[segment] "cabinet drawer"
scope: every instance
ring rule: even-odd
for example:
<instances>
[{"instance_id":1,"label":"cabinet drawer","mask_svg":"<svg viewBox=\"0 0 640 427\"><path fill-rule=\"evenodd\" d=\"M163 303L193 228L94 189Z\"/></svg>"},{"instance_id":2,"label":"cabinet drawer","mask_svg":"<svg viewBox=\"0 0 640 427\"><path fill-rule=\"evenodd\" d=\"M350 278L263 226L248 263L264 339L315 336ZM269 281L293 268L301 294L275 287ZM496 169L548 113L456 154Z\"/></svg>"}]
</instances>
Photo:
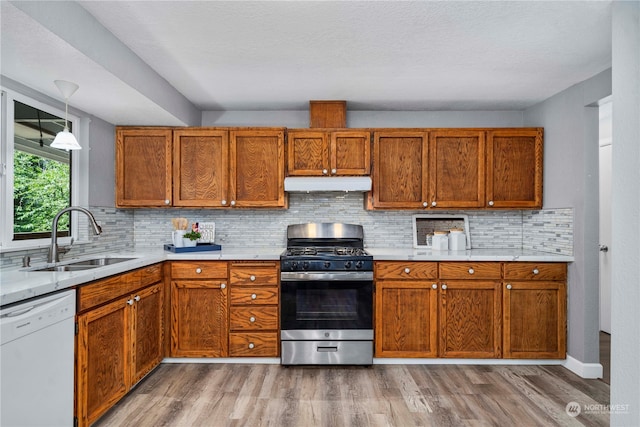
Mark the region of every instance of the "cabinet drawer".
<instances>
[{"instance_id":1,"label":"cabinet drawer","mask_svg":"<svg viewBox=\"0 0 640 427\"><path fill-rule=\"evenodd\" d=\"M377 262L375 265L375 275L377 279L433 279L437 278L437 262L404 262Z\"/></svg>"},{"instance_id":2,"label":"cabinet drawer","mask_svg":"<svg viewBox=\"0 0 640 427\"><path fill-rule=\"evenodd\" d=\"M270 332L266 333L230 333L229 338L229 357L253 356L258 357L277 357L279 353L278 350L278 332Z\"/></svg>"},{"instance_id":3,"label":"cabinet drawer","mask_svg":"<svg viewBox=\"0 0 640 427\"><path fill-rule=\"evenodd\" d=\"M141 287L137 272L130 272L100 280L80 287L78 289L78 311L82 311L131 293Z\"/></svg>"},{"instance_id":4,"label":"cabinet drawer","mask_svg":"<svg viewBox=\"0 0 640 427\"><path fill-rule=\"evenodd\" d=\"M501 279L501 264L496 262L441 262L439 267L440 271L439 277L442 279Z\"/></svg>"},{"instance_id":5,"label":"cabinet drawer","mask_svg":"<svg viewBox=\"0 0 640 427\"><path fill-rule=\"evenodd\" d=\"M278 272L276 268L270 267L233 267L230 271L230 284L233 286L243 286L248 285L252 286L263 285L278 285Z\"/></svg>"},{"instance_id":6,"label":"cabinet drawer","mask_svg":"<svg viewBox=\"0 0 640 427\"><path fill-rule=\"evenodd\" d=\"M230 313L230 330L278 330L278 306L257 307L232 307Z\"/></svg>"},{"instance_id":7,"label":"cabinet drawer","mask_svg":"<svg viewBox=\"0 0 640 427\"><path fill-rule=\"evenodd\" d=\"M162 270L163 272L162 264L155 264L142 268L137 271L141 287L156 283L162 280Z\"/></svg>"},{"instance_id":8,"label":"cabinet drawer","mask_svg":"<svg viewBox=\"0 0 640 427\"><path fill-rule=\"evenodd\" d=\"M518 262L504 263L504 278L512 280L516 279L533 280L566 280L566 272L567 268L565 263L540 263Z\"/></svg>"},{"instance_id":9,"label":"cabinet drawer","mask_svg":"<svg viewBox=\"0 0 640 427\"><path fill-rule=\"evenodd\" d=\"M268 304L277 305L278 303L278 286L268 286L263 287L232 287L230 290L230 305L243 305L247 304L256 305L270 305Z\"/></svg>"},{"instance_id":10,"label":"cabinet drawer","mask_svg":"<svg viewBox=\"0 0 640 427\"><path fill-rule=\"evenodd\" d=\"M171 262L171 279L177 279L187 278L196 279L221 278L227 278L227 262L188 261Z\"/></svg>"}]
</instances>

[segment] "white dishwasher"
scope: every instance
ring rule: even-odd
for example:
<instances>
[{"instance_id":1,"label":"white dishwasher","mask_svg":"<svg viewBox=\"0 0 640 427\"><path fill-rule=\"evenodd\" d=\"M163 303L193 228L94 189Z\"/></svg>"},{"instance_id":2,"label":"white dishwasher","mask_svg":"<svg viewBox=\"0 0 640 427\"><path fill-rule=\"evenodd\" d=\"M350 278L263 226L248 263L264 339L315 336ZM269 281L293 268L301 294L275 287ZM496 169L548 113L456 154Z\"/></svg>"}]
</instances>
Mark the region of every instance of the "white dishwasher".
<instances>
[{"instance_id":1,"label":"white dishwasher","mask_svg":"<svg viewBox=\"0 0 640 427\"><path fill-rule=\"evenodd\" d=\"M0 425L4 427L25 426L52 427L73 427L74 368L75 304L75 289L34 299L24 303L0 309Z\"/></svg>"}]
</instances>

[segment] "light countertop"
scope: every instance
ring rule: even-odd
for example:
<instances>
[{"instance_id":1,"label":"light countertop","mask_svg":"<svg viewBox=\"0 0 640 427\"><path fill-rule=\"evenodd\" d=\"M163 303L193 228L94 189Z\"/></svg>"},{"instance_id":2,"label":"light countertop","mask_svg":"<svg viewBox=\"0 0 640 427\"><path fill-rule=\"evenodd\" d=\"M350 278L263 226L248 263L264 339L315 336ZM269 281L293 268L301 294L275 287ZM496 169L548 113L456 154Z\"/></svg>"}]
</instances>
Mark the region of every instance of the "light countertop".
<instances>
[{"instance_id":1,"label":"light countertop","mask_svg":"<svg viewBox=\"0 0 640 427\"><path fill-rule=\"evenodd\" d=\"M144 251L124 253L106 253L99 256L132 258L131 260L87 270L64 272L38 272L27 269L0 270L0 306L11 304L71 287L167 260L278 260L284 248L224 249L220 251L204 252L173 253L162 251ZM422 261L518 261L541 262L572 262L574 257L538 252L508 249L478 249L463 251L434 251L427 249L366 248L377 260ZM75 259L63 260L61 264L98 257L94 255ZM48 266L43 264L31 268Z\"/></svg>"}]
</instances>

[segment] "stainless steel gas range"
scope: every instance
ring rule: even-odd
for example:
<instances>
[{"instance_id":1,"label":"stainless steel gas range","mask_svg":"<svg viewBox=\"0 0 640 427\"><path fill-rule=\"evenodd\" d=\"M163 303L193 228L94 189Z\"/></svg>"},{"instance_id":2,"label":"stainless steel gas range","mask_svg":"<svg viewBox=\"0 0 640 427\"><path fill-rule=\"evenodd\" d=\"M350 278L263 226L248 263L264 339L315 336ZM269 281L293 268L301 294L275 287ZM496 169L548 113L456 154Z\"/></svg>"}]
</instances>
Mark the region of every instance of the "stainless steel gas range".
<instances>
[{"instance_id":1,"label":"stainless steel gas range","mask_svg":"<svg viewBox=\"0 0 640 427\"><path fill-rule=\"evenodd\" d=\"M363 249L364 238L363 229L360 225L332 223L289 224L287 231L287 249L281 256L281 364L286 365L326 365L330 364L369 365L373 364L373 257Z\"/></svg>"}]
</instances>

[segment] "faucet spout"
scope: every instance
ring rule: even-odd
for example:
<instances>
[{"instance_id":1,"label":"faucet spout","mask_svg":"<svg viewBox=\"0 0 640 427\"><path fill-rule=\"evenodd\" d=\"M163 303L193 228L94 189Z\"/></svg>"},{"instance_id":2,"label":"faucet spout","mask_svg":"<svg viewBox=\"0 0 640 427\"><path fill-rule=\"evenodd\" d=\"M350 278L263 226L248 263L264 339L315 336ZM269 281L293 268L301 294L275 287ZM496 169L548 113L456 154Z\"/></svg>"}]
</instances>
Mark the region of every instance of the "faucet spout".
<instances>
[{"instance_id":1,"label":"faucet spout","mask_svg":"<svg viewBox=\"0 0 640 427\"><path fill-rule=\"evenodd\" d=\"M59 252L57 243L58 223L61 216L67 212L76 211L84 213L89 219L95 234L97 235L101 234L102 230L92 213L87 209L76 206L70 206L59 211L55 216L52 223L51 240L48 256L48 262L59 262Z\"/></svg>"}]
</instances>

